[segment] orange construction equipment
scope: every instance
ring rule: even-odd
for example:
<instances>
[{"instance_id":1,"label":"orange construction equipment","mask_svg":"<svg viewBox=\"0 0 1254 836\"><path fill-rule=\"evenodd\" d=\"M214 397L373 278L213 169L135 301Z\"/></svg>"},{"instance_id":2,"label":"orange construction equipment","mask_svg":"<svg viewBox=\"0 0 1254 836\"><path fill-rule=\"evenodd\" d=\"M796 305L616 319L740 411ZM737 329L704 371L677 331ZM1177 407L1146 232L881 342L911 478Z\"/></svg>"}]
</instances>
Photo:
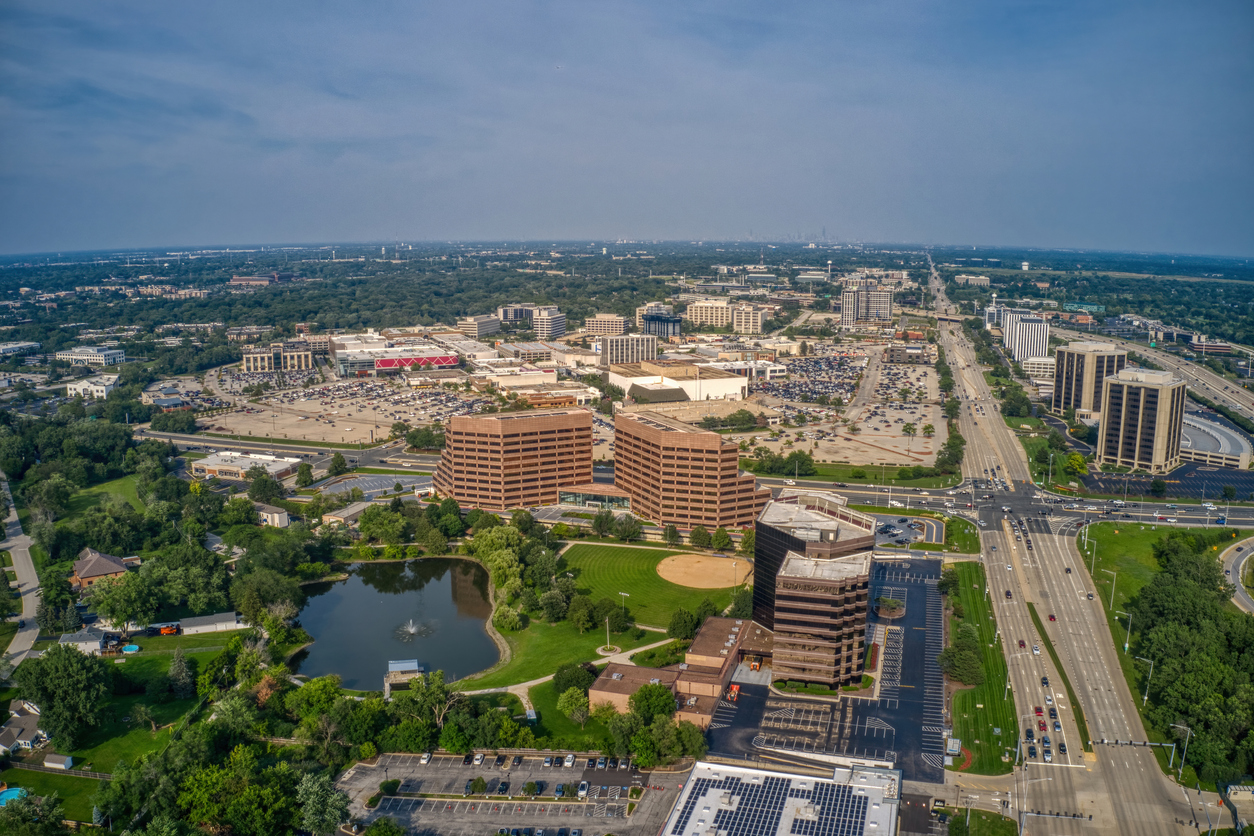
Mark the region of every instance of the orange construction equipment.
<instances>
[{"instance_id":1,"label":"orange construction equipment","mask_svg":"<svg viewBox=\"0 0 1254 836\"><path fill-rule=\"evenodd\" d=\"M740 689L740 684L732 684L728 690L727 698L733 702L737 701Z\"/></svg>"}]
</instances>

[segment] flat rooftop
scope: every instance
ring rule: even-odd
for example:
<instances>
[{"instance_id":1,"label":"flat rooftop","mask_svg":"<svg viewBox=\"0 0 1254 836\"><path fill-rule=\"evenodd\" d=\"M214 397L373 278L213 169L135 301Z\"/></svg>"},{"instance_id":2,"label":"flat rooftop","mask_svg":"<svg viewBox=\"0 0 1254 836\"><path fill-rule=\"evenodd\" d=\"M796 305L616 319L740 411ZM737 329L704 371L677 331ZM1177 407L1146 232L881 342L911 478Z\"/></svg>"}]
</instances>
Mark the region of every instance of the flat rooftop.
<instances>
[{"instance_id":1,"label":"flat rooftop","mask_svg":"<svg viewBox=\"0 0 1254 836\"><path fill-rule=\"evenodd\" d=\"M663 377L675 380L703 379L710 380L717 379L740 378L735 373L707 366L699 366L682 361L665 361L657 363L635 364L615 364L610 366L611 372L626 378Z\"/></svg>"},{"instance_id":2,"label":"flat rooftop","mask_svg":"<svg viewBox=\"0 0 1254 836\"><path fill-rule=\"evenodd\" d=\"M892 835L896 830L901 784L901 771L869 767L837 767L830 779L790 772L702 762L696 763L661 833L667 836L782 836L793 834L860 836L867 834Z\"/></svg>"},{"instance_id":3,"label":"flat rooftop","mask_svg":"<svg viewBox=\"0 0 1254 836\"><path fill-rule=\"evenodd\" d=\"M645 411L632 413L619 413L616 418L620 417L626 420L632 420L659 430L670 432L691 433L707 433L711 431L687 424L683 422L658 413Z\"/></svg>"},{"instance_id":4,"label":"flat rooftop","mask_svg":"<svg viewBox=\"0 0 1254 836\"><path fill-rule=\"evenodd\" d=\"M878 523L873 516L849 509L846 498L832 492L785 488L774 500L768 502L759 516L759 520L773 527L790 531L800 539L836 541L865 536L874 531Z\"/></svg>"},{"instance_id":5,"label":"flat rooftop","mask_svg":"<svg viewBox=\"0 0 1254 836\"><path fill-rule=\"evenodd\" d=\"M1078 341L1069 343L1061 347L1069 351L1089 353L1100 353L1104 352L1117 353L1127 353L1112 344L1092 341Z\"/></svg>"},{"instance_id":6,"label":"flat rooftop","mask_svg":"<svg viewBox=\"0 0 1254 836\"><path fill-rule=\"evenodd\" d=\"M1140 383L1159 386L1171 385L1182 381L1169 371L1162 371L1133 368L1124 368L1112 377L1116 380L1129 383Z\"/></svg>"},{"instance_id":7,"label":"flat rooftop","mask_svg":"<svg viewBox=\"0 0 1254 836\"><path fill-rule=\"evenodd\" d=\"M869 575L873 552L868 551L824 559L809 558L794 552L789 552L776 577L783 577L832 581L839 581Z\"/></svg>"},{"instance_id":8,"label":"flat rooftop","mask_svg":"<svg viewBox=\"0 0 1254 836\"><path fill-rule=\"evenodd\" d=\"M721 650L731 648L739 642L751 623L749 619L737 619L721 617L709 617L698 631L688 652L700 656L719 656Z\"/></svg>"}]
</instances>

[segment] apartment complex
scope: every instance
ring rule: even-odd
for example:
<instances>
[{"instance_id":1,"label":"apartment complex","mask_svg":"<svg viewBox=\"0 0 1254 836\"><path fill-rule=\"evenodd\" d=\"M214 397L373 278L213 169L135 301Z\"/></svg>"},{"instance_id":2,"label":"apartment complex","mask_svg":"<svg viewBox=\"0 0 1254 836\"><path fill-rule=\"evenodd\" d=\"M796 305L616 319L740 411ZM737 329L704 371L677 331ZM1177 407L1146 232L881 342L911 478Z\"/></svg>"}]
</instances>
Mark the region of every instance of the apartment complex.
<instances>
[{"instance_id":1,"label":"apartment complex","mask_svg":"<svg viewBox=\"0 0 1254 836\"><path fill-rule=\"evenodd\" d=\"M696 326L731 327L736 333L757 334L762 333L762 325L768 313L763 307L745 303L733 303L726 298L693 302L688 306L683 316Z\"/></svg>"},{"instance_id":2,"label":"apartment complex","mask_svg":"<svg viewBox=\"0 0 1254 836\"><path fill-rule=\"evenodd\" d=\"M244 349L242 355L242 371L247 372L261 372L310 370L314 368L312 350L308 342L303 340L272 343L268 346L249 346Z\"/></svg>"},{"instance_id":3,"label":"apartment complex","mask_svg":"<svg viewBox=\"0 0 1254 836\"><path fill-rule=\"evenodd\" d=\"M615 314L599 313L585 320L585 330L588 334L602 336L614 336L626 334L630 321L625 317Z\"/></svg>"},{"instance_id":4,"label":"apartment complex","mask_svg":"<svg viewBox=\"0 0 1254 836\"><path fill-rule=\"evenodd\" d=\"M600 364L605 366L625 364L633 364L656 360L658 350L658 336L645 334L634 334L630 335L606 336L600 340L601 350Z\"/></svg>"},{"instance_id":5,"label":"apartment complex","mask_svg":"<svg viewBox=\"0 0 1254 836\"><path fill-rule=\"evenodd\" d=\"M457 329L469 338L477 340L494 333L498 333L501 329L501 319L494 315L487 314L462 318L457 321Z\"/></svg>"},{"instance_id":6,"label":"apartment complex","mask_svg":"<svg viewBox=\"0 0 1254 836\"><path fill-rule=\"evenodd\" d=\"M674 306L658 302L649 302L642 306L636 308L636 326L638 330L644 328L644 317L647 315L661 315L674 316Z\"/></svg>"},{"instance_id":7,"label":"apartment complex","mask_svg":"<svg viewBox=\"0 0 1254 836\"><path fill-rule=\"evenodd\" d=\"M1127 361L1127 353L1106 343L1094 342L1073 342L1057 348L1054 360L1054 385L1052 408L1054 412L1060 414L1070 409L1075 411L1077 417L1083 420L1095 420L1100 416L1105 378L1115 375L1125 368Z\"/></svg>"},{"instance_id":8,"label":"apartment complex","mask_svg":"<svg viewBox=\"0 0 1254 836\"><path fill-rule=\"evenodd\" d=\"M1130 468L1156 474L1169 472L1181 464L1181 440L1186 399L1186 384L1170 372L1126 368L1104 380L1097 455L1099 464Z\"/></svg>"},{"instance_id":9,"label":"apartment complex","mask_svg":"<svg viewBox=\"0 0 1254 836\"><path fill-rule=\"evenodd\" d=\"M456 498L460 504L495 510L556 504L560 488L590 484L592 480L592 414L584 409L568 408L504 414L456 416L450 419L446 431L446 444L434 477L434 487L440 494Z\"/></svg>"},{"instance_id":10,"label":"apartment complex","mask_svg":"<svg viewBox=\"0 0 1254 836\"><path fill-rule=\"evenodd\" d=\"M846 287L841 293L841 327L853 327L859 324L882 323L891 321L893 317L893 302L891 289L876 286Z\"/></svg>"},{"instance_id":11,"label":"apartment complex","mask_svg":"<svg viewBox=\"0 0 1254 836\"><path fill-rule=\"evenodd\" d=\"M619 413L615 418L615 485L629 494L634 513L662 525L671 524L687 529L700 525L709 528L749 526L770 497L770 489L757 487L754 477L739 471L739 450L736 444L725 440L718 433L702 430L652 412Z\"/></svg>"},{"instance_id":12,"label":"apartment complex","mask_svg":"<svg viewBox=\"0 0 1254 836\"><path fill-rule=\"evenodd\" d=\"M524 321L530 322L537 307L534 303L515 303L508 305L498 307L497 316L502 323L510 323Z\"/></svg>"}]
</instances>

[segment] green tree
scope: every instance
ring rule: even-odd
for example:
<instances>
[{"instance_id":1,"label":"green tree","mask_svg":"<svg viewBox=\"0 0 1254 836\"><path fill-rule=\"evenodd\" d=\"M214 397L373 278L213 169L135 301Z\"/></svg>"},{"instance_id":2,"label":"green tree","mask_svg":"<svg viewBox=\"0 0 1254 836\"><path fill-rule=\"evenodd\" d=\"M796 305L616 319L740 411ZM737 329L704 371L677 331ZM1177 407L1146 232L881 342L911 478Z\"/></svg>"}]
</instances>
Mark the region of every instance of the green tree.
<instances>
[{"instance_id":1,"label":"green tree","mask_svg":"<svg viewBox=\"0 0 1254 836\"><path fill-rule=\"evenodd\" d=\"M612 511L605 509L596 514L591 521L591 529L593 533L600 537L608 536L612 531L615 524L615 516Z\"/></svg>"},{"instance_id":2,"label":"green tree","mask_svg":"<svg viewBox=\"0 0 1254 836\"><path fill-rule=\"evenodd\" d=\"M252 466L247 472L245 477L249 479L248 497L255 502L269 503L281 497L284 492L283 486L268 473L262 466Z\"/></svg>"},{"instance_id":3,"label":"green tree","mask_svg":"<svg viewBox=\"0 0 1254 836\"><path fill-rule=\"evenodd\" d=\"M738 552L743 555L751 557L754 556L756 539L756 535L754 529L743 530Z\"/></svg>"},{"instance_id":4,"label":"green tree","mask_svg":"<svg viewBox=\"0 0 1254 836\"><path fill-rule=\"evenodd\" d=\"M557 708L573 722L578 723L583 728L589 716L589 700L587 692L577 687L571 687L561 694L558 699Z\"/></svg>"},{"instance_id":5,"label":"green tree","mask_svg":"<svg viewBox=\"0 0 1254 836\"><path fill-rule=\"evenodd\" d=\"M710 546L717 551L726 551L732 548L733 543L729 533L723 527L719 527L712 533Z\"/></svg>"},{"instance_id":6,"label":"green tree","mask_svg":"<svg viewBox=\"0 0 1254 836\"><path fill-rule=\"evenodd\" d=\"M51 795L43 797L27 795L11 799L0 809L0 832L12 836L69 836L72 832L67 824L63 821L65 816L59 796L55 792Z\"/></svg>"},{"instance_id":7,"label":"green tree","mask_svg":"<svg viewBox=\"0 0 1254 836\"><path fill-rule=\"evenodd\" d=\"M545 619L551 623L558 622L565 617L567 609L567 601L562 592L556 589L551 589L539 598L540 607L544 614Z\"/></svg>"},{"instance_id":8,"label":"green tree","mask_svg":"<svg viewBox=\"0 0 1254 836\"><path fill-rule=\"evenodd\" d=\"M752 589L746 588L742 588L737 590L733 597L733 601L729 616L733 618L745 619L752 616Z\"/></svg>"},{"instance_id":9,"label":"green tree","mask_svg":"<svg viewBox=\"0 0 1254 836\"><path fill-rule=\"evenodd\" d=\"M1225 485L1222 489L1222 495L1225 500L1234 500L1236 496L1236 488L1231 485Z\"/></svg>"},{"instance_id":10,"label":"green tree","mask_svg":"<svg viewBox=\"0 0 1254 836\"><path fill-rule=\"evenodd\" d=\"M1067 456L1065 468L1069 473L1076 475L1085 475L1089 472L1085 461L1084 456L1078 453L1072 453Z\"/></svg>"},{"instance_id":11,"label":"green tree","mask_svg":"<svg viewBox=\"0 0 1254 836\"><path fill-rule=\"evenodd\" d=\"M711 536L707 529L699 525L693 528L689 535L689 541L694 547L701 548L709 548L711 543Z\"/></svg>"},{"instance_id":12,"label":"green tree","mask_svg":"<svg viewBox=\"0 0 1254 836\"><path fill-rule=\"evenodd\" d=\"M1152 495L1160 498L1166 495L1167 487L1166 481L1160 478L1156 478L1151 482L1150 489L1151 496Z\"/></svg>"},{"instance_id":13,"label":"green tree","mask_svg":"<svg viewBox=\"0 0 1254 836\"><path fill-rule=\"evenodd\" d=\"M102 580L93 586L92 602L96 612L115 627L129 634L132 624L143 630L151 623L160 606L160 598L149 574L140 572L130 572L119 577Z\"/></svg>"},{"instance_id":14,"label":"green tree","mask_svg":"<svg viewBox=\"0 0 1254 836\"><path fill-rule=\"evenodd\" d=\"M614 526L614 532L616 537L625 542L629 542L633 540L639 539L642 533L642 526L639 520L631 514L625 514L617 520Z\"/></svg>"},{"instance_id":15,"label":"green tree","mask_svg":"<svg viewBox=\"0 0 1254 836\"><path fill-rule=\"evenodd\" d=\"M257 525L259 521L259 515L251 500L243 497L236 497L227 501L218 517L218 524L224 528L228 528L238 525Z\"/></svg>"},{"instance_id":16,"label":"green tree","mask_svg":"<svg viewBox=\"0 0 1254 836\"><path fill-rule=\"evenodd\" d=\"M598 675L596 668L589 663L565 663L556 670L553 680L555 690L560 694L575 687L586 694Z\"/></svg>"},{"instance_id":17,"label":"green tree","mask_svg":"<svg viewBox=\"0 0 1254 836\"><path fill-rule=\"evenodd\" d=\"M303 462L299 464L295 482L298 488L303 488L313 483L313 472L311 464Z\"/></svg>"},{"instance_id":18,"label":"green tree","mask_svg":"<svg viewBox=\"0 0 1254 836\"><path fill-rule=\"evenodd\" d=\"M333 477L342 475L349 470L348 465L342 453L336 452L333 456L327 470L328 476Z\"/></svg>"},{"instance_id":19,"label":"green tree","mask_svg":"<svg viewBox=\"0 0 1254 836\"><path fill-rule=\"evenodd\" d=\"M442 532L433 528L424 539L424 546L429 554L434 555L445 555L448 551L448 542Z\"/></svg>"},{"instance_id":20,"label":"green tree","mask_svg":"<svg viewBox=\"0 0 1254 836\"><path fill-rule=\"evenodd\" d=\"M39 706L42 726L56 741L58 747L66 751L73 750L81 735L92 729L100 722L112 677L110 668L101 658L87 655L68 645L54 645L37 658L28 658L14 673L21 697Z\"/></svg>"},{"instance_id":21,"label":"green tree","mask_svg":"<svg viewBox=\"0 0 1254 836\"><path fill-rule=\"evenodd\" d=\"M340 824L347 821L349 817L349 800L347 795L335 787L330 777L324 773L307 773L301 780L297 788L296 799L301 811L300 820L303 827L315 834L332 834L336 832Z\"/></svg>"},{"instance_id":22,"label":"green tree","mask_svg":"<svg viewBox=\"0 0 1254 836\"><path fill-rule=\"evenodd\" d=\"M391 818L384 816L374 820L364 831L364 836L406 836L408 832Z\"/></svg>"},{"instance_id":23,"label":"green tree","mask_svg":"<svg viewBox=\"0 0 1254 836\"><path fill-rule=\"evenodd\" d=\"M675 525L671 524L667 524L664 528L663 535L663 539L666 544L670 546L677 546L682 544L682 536Z\"/></svg>"},{"instance_id":24,"label":"green tree","mask_svg":"<svg viewBox=\"0 0 1254 836\"><path fill-rule=\"evenodd\" d=\"M668 626L667 635L673 638L684 640L689 640L693 638L699 625L698 619L695 614L683 608L678 608L673 612Z\"/></svg>"},{"instance_id":25,"label":"green tree","mask_svg":"<svg viewBox=\"0 0 1254 836\"><path fill-rule=\"evenodd\" d=\"M178 647L174 652L168 673L171 688L176 698L185 699L195 695L195 680L182 648Z\"/></svg>"},{"instance_id":26,"label":"green tree","mask_svg":"<svg viewBox=\"0 0 1254 836\"><path fill-rule=\"evenodd\" d=\"M665 685L652 683L641 686L629 699L630 710L639 717L643 725L649 725L657 717L671 718L675 711L675 699L669 688Z\"/></svg>"},{"instance_id":27,"label":"green tree","mask_svg":"<svg viewBox=\"0 0 1254 836\"><path fill-rule=\"evenodd\" d=\"M922 432L926 437L930 438L934 436L936 431L934 425L930 424L925 424L922 428Z\"/></svg>"}]
</instances>

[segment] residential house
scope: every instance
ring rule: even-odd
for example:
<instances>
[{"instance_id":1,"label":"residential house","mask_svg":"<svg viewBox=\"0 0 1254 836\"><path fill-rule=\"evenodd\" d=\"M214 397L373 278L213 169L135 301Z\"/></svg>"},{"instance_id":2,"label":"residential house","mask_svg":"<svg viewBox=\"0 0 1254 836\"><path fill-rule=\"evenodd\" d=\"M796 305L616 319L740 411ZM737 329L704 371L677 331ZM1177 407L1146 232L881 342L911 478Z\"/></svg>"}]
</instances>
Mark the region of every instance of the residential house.
<instances>
[{"instance_id":1,"label":"residential house","mask_svg":"<svg viewBox=\"0 0 1254 836\"><path fill-rule=\"evenodd\" d=\"M8 754L14 750L31 749L47 739L46 733L39 728L40 716L38 707L26 701L14 699L9 703L9 710L12 715L0 728L0 754Z\"/></svg>"},{"instance_id":2,"label":"residential house","mask_svg":"<svg viewBox=\"0 0 1254 836\"><path fill-rule=\"evenodd\" d=\"M261 503L254 503L254 507L257 511L259 515L261 524L279 528L287 528L290 523L289 515L286 510L282 508Z\"/></svg>"},{"instance_id":3,"label":"residential house","mask_svg":"<svg viewBox=\"0 0 1254 836\"><path fill-rule=\"evenodd\" d=\"M81 590L86 589L103 579L121 577L130 567L139 565L141 558L135 557L120 558L100 552L88 546L82 550L74 564L70 582L73 587Z\"/></svg>"}]
</instances>

